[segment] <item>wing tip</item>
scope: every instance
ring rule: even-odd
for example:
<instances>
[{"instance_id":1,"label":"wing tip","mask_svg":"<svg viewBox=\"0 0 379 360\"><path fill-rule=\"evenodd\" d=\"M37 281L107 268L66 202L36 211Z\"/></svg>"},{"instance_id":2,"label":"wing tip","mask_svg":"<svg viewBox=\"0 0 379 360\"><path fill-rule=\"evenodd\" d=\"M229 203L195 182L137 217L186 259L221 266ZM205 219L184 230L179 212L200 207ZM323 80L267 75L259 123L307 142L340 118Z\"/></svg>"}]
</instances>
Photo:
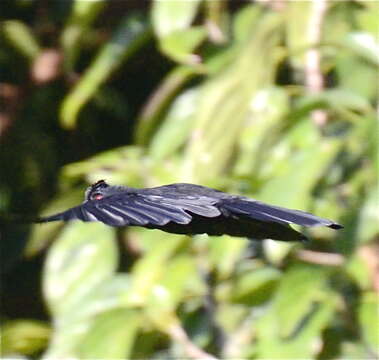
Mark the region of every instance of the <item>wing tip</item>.
<instances>
[{"instance_id":1,"label":"wing tip","mask_svg":"<svg viewBox=\"0 0 379 360\"><path fill-rule=\"evenodd\" d=\"M328 227L333 229L336 230L343 229L344 227L344 226L337 223L333 223L329 225L328 226Z\"/></svg>"},{"instance_id":2,"label":"wing tip","mask_svg":"<svg viewBox=\"0 0 379 360\"><path fill-rule=\"evenodd\" d=\"M35 219L34 218L33 223L45 223L51 221L53 221L48 218L50 217L39 217Z\"/></svg>"}]
</instances>

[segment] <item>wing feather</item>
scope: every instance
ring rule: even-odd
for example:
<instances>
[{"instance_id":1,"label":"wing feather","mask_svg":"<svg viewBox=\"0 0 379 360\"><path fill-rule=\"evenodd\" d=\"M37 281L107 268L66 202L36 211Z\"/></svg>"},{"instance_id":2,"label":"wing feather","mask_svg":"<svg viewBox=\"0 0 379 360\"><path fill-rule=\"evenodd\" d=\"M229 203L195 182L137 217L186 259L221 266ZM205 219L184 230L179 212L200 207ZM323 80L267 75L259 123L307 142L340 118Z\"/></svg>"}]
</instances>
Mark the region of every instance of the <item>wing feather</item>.
<instances>
[{"instance_id":1,"label":"wing feather","mask_svg":"<svg viewBox=\"0 0 379 360\"><path fill-rule=\"evenodd\" d=\"M123 206L119 204L115 205L112 204L107 206L110 210L110 211L114 212L118 214L128 221L129 224L134 225L145 225L151 222L157 222L157 218L153 215L149 213L145 213L139 209L134 208L132 209L129 207Z\"/></svg>"},{"instance_id":2,"label":"wing feather","mask_svg":"<svg viewBox=\"0 0 379 360\"><path fill-rule=\"evenodd\" d=\"M164 205L171 208L180 209L184 212L188 211L194 214L207 217L214 217L219 216L221 212L216 205L220 200L209 197L201 196L182 197L178 196L177 197L163 196L154 195L148 196L144 195L145 198L155 205L158 201L160 205Z\"/></svg>"},{"instance_id":3,"label":"wing feather","mask_svg":"<svg viewBox=\"0 0 379 360\"><path fill-rule=\"evenodd\" d=\"M164 197L156 195L129 193L119 193L114 195L108 196L100 200L90 200L85 202L79 206L69 209L64 212L40 219L39 222L55 221L60 220L68 221L77 219L84 221L100 221L111 226L137 225L142 226L150 225L155 226L163 226L170 222L181 224L189 224L192 220L192 214L195 214L207 217L214 217L221 214L220 210L215 206L215 200L211 198L206 198L203 196L191 196L189 199L184 196L172 197Z\"/></svg>"},{"instance_id":4,"label":"wing feather","mask_svg":"<svg viewBox=\"0 0 379 360\"><path fill-rule=\"evenodd\" d=\"M228 210L235 213L243 214L247 216L258 220L276 222L284 224L296 224L304 226L328 226L334 228L342 227L330 220L318 217L309 213L303 211L288 209L276 206L265 204L259 201L254 200L236 199L223 201L222 206Z\"/></svg>"},{"instance_id":5,"label":"wing feather","mask_svg":"<svg viewBox=\"0 0 379 360\"><path fill-rule=\"evenodd\" d=\"M162 203L152 202L147 199L143 199L143 201L139 200L135 202L143 209L147 212L152 215L154 214L157 218L156 225L164 225L171 221L180 224L186 224L191 221L192 217L181 209L171 206Z\"/></svg>"}]
</instances>

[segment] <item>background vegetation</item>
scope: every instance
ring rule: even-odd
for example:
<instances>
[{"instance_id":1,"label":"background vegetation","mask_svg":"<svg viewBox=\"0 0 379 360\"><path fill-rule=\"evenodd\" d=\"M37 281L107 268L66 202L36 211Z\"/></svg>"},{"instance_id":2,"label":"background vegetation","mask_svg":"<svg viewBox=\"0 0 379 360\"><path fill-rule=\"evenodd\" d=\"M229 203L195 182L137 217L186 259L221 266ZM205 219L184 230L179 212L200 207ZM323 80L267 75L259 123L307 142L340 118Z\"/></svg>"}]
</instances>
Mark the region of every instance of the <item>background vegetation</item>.
<instances>
[{"instance_id":1,"label":"background vegetation","mask_svg":"<svg viewBox=\"0 0 379 360\"><path fill-rule=\"evenodd\" d=\"M134 358L369 359L378 358L378 334L379 250L377 174L378 127L376 118L379 54L377 1L257 1L253 2L215 1L56 1L2 0L0 55L1 93L1 177L0 192L2 264L2 355L49 359L100 358ZM137 228L115 229L94 223L15 225L8 220L15 214L29 216L49 214L81 202L86 185L103 178L110 183L141 187L177 182L194 182L293 208L307 210L345 225L344 231L313 229L310 244L284 244L268 240L257 244L241 238L196 236L192 238Z\"/></svg>"}]
</instances>

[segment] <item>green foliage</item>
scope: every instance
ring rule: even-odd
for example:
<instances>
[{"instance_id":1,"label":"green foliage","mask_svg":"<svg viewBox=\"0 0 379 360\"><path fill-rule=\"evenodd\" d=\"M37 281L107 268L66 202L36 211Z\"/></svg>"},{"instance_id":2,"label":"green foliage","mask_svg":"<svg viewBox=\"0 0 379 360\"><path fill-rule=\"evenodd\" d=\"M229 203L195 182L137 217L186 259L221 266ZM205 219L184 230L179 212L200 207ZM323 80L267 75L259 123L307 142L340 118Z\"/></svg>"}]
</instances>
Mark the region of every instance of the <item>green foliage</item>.
<instances>
[{"instance_id":1,"label":"green foliage","mask_svg":"<svg viewBox=\"0 0 379 360\"><path fill-rule=\"evenodd\" d=\"M33 2L14 2L1 26L0 60L4 82L12 91L4 113L2 171L8 177L0 182L0 211L50 214L79 203L86 185L105 178L109 183L141 187L176 182L199 183L291 208L307 210L346 225L341 232L321 228L309 230L310 244L284 244L266 240L258 245L242 238L197 236L192 238L139 228L113 229L97 223L48 224L32 226L30 231L8 225L2 240L10 264L18 246L13 239L25 239L25 257L35 257L45 248L42 275L43 301L51 318L45 322L25 318L14 320L7 310L2 311L2 352L5 357L16 355L37 356L42 353L44 358L174 358L203 357L261 359L371 359L379 356L378 239L378 123L374 113L378 103L378 6L376 2L330 2L323 21L322 36L317 44L310 43L307 30L315 10L312 2L288 1L279 10L262 2L248 3L228 9L223 1L154 1L150 9L142 1L139 14L132 13L127 1L118 9L105 1L76 1L49 5L45 12L35 11L28 21L22 11L38 10ZM315 93L305 86L307 75L307 51L314 46L320 54L325 88ZM36 68L47 47L57 49L63 60L47 80L39 80ZM326 123L315 122L314 110L327 113ZM2 296L12 302L15 295L6 293Z\"/></svg>"}]
</instances>

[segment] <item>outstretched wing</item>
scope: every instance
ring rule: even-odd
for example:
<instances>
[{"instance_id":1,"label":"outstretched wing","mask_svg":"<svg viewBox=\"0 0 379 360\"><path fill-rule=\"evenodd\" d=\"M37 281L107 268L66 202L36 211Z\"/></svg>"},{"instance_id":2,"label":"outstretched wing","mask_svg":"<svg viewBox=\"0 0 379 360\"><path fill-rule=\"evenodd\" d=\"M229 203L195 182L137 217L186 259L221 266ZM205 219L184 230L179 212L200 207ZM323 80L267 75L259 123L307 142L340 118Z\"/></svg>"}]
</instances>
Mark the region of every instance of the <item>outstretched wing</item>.
<instances>
[{"instance_id":1,"label":"outstretched wing","mask_svg":"<svg viewBox=\"0 0 379 360\"><path fill-rule=\"evenodd\" d=\"M237 214L244 215L253 219L268 222L275 222L283 224L295 224L303 226L326 226L335 229L340 229L342 226L330 220L318 217L312 214L303 211L284 208L263 203L259 201L246 199L247 198L235 197L237 198L227 199L222 202L222 207L232 213Z\"/></svg>"},{"instance_id":2,"label":"outstretched wing","mask_svg":"<svg viewBox=\"0 0 379 360\"><path fill-rule=\"evenodd\" d=\"M136 225L141 226L152 225L161 226L171 222L179 224L187 224L191 222L192 218L191 214L195 214L207 217L216 217L222 213L215 206L216 200L208 197L200 196L186 196L180 197L130 193L121 193L105 197L100 200L87 201L79 206L69 209L61 213L39 219L38 222L79 220L86 221L99 221L111 226L115 226Z\"/></svg>"}]
</instances>

